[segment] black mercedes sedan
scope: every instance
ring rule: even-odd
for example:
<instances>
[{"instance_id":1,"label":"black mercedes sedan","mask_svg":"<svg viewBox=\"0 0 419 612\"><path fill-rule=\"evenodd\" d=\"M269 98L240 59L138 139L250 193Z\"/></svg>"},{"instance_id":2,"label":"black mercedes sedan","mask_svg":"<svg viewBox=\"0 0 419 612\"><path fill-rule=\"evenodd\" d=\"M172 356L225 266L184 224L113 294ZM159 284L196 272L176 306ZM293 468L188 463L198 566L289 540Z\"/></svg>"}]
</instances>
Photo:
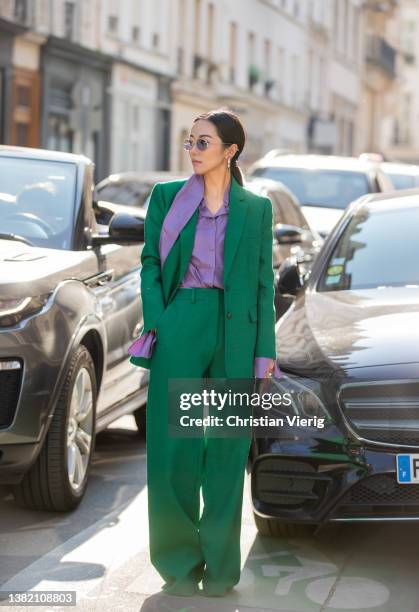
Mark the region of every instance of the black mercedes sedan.
<instances>
[{"instance_id":1,"label":"black mercedes sedan","mask_svg":"<svg viewBox=\"0 0 419 612\"><path fill-rule=\"evenodd\" d=\"M255 521L260 532L266 535L291 535L321 527L331 521L419 521L419 189L387 194L366 195L352 203L325 243L308 276L302 279L295 264L287 261L280 270L278 286L282 294L295 296L290 308L277 324L277 358L283 377L268 379L264 393L289 393L292 399L287 404L271 406L271 416L281 417L282 421L263 436L253 437L250 462L252 497Z\"/></svg>"}]
</instances>

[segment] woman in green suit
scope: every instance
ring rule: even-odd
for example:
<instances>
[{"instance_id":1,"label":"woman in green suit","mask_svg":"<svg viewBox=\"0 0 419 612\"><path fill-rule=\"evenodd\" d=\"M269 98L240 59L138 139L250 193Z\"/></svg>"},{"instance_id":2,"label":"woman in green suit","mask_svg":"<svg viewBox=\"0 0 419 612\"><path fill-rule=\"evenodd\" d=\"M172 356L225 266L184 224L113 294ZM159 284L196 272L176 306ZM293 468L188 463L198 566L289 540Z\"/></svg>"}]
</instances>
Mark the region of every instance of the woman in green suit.
<instances>
[{"instance_id":1,"label":"woman in green suit","mask_svg":"<svg viewBox=\"0 0 419 612\"><path fill-rule=\"evenodd\" d=\"M150 369L147 409L147 474L150 560L165 581L162 591L177 595L190 596L200 592L199 585L202 580L204 595L223 596L240 580L240 537L244 476L251 436L233 437L182 437L168 435L168 379L248 378L266 378L275 367L275 338L274 277L272 265L272 206L269 198L259 197L243 187L243 177L236 163L245 143L244 130L237 116L228 110L217 110L200 115L193 123L190 135L184 145L190 156L194 173L188 180L156 184L153 189L145 222L145 242L141 255L141 289L144 324L141 336L131 351L130 362ZM205 507L200 517L200 487Z\"/></svg>"}]
</instances>

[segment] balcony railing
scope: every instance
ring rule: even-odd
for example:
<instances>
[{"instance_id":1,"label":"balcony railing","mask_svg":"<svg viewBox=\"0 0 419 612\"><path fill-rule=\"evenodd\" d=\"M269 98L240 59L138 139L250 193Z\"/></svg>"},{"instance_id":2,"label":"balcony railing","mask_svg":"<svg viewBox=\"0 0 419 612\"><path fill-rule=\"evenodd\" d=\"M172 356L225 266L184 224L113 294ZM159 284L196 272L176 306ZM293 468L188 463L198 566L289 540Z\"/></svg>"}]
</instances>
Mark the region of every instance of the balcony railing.
<instances>
[{"instance_id":1,"label":"balcony railing","mask_svg":"<svg viewBox=\"0 0 419 612\"><path fill-rule=\"evenodd\" d=\"M395 76L396 50L381 37L371 35L367 38L366 57L367 62L380 68L387 73L389 77L394 78Z\"/></svg>"}]
</instances>

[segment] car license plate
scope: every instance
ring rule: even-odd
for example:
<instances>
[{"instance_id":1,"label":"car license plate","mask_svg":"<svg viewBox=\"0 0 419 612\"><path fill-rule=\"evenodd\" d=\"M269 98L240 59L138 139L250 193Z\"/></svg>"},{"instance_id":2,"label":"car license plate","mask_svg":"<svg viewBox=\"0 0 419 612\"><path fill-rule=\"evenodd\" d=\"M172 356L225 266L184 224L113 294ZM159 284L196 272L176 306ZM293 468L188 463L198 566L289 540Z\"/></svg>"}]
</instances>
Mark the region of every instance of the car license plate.
<instances>
[{"instance_id":1,"label":"car license plate","mask_svg":"<svg viewBox=\"0 0 419 612\"><path fill-rule=\"evenodd\" d=\"M419 454L396 454L397 470L397 482L401 484L419 484Z\"/></svg>"}]
</instances>

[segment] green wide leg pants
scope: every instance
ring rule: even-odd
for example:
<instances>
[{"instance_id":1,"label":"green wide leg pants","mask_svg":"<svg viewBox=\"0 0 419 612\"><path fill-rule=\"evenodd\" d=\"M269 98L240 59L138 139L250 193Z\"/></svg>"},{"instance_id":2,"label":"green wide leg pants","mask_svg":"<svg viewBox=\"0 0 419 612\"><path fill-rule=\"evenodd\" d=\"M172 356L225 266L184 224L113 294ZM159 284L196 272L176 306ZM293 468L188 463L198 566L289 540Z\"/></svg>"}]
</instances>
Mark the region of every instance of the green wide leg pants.
<instances>
[{"instance_id":1,"label":"green wide leg pants","mask_svg":"<svg viewBox=\"0 0 419 612\"><path fill-rule=\"evenodd\" d=\"M198 584L202 578L204 594L222 595L239 581L241 564L240 539L244 476L252 435L241 437L175 437L168 433L168 378L226 378L224 358L224 291L217 288L179 288L160 320L150 370L147 410L147 463L150 560L165 582L163 590L168 593L188 596L198 592ZM205 508L200 516L200 487Z\"/></svg>"}]
</instances>

